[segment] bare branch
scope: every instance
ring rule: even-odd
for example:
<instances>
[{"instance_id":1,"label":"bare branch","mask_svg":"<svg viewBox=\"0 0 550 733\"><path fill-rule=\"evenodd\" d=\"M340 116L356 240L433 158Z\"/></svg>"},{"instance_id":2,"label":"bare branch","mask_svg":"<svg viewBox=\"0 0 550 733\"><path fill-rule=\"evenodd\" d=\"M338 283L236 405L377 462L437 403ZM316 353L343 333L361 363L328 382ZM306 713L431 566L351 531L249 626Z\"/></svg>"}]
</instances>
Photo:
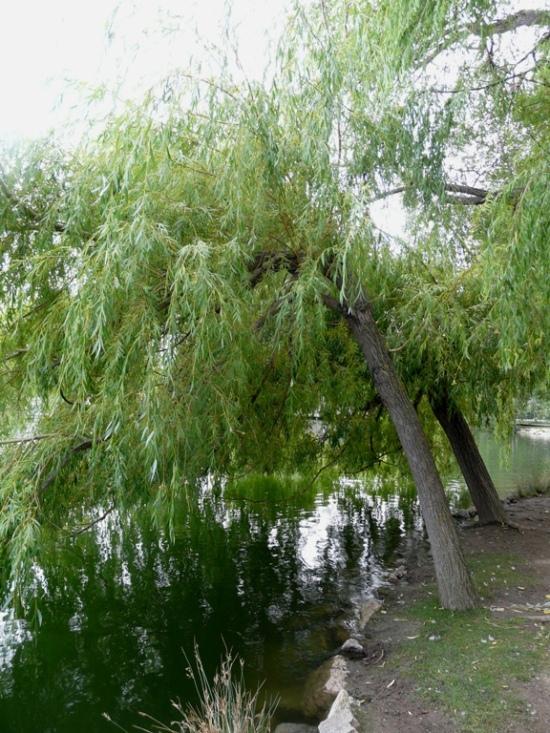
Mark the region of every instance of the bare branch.
<instances>
[{"instance_id":1,"label":"bare branch","mask_svg":"<svg viewBox=\"0 0 550 733\"><path fill-rule=\"evenodd\" d=\"M456 195L446 197L446 201L451 204L472 205L480 205L484 204L486 199L472 196L466 196Z\"/></svg>"},{"instance_id":2,"label":"bare branch","mask_svg":"<svg viewBox=\"0 0 550 733\"><path fill-rule=\"evenodd\" d=\"M368 205L372 204L389 197L400 194L412 189L412 186L401 186L382 192L378 194L367 202Z\"/></svg>"},{"instance_id":3,"label":"bare branch","mask_svg":"<svg viewBox=\"0 0 550 733\"><path fill-rule=\"evenodd\" d=\"M71 460L74 455L83 452L92 448L94 443L91 439L85 439L74 447L66 451L58 466L50 471L39 487L38 490L39 495L43 495L52 483L53 484L61 472Z\"/></svg>"},{"instance_id":4,"label":"bare branch","mask_svg":"<svg viewBox=\"0 0 550 733\"><path fill-rule=\"evenodd\" d=\"M28 352L28 348L20 348L10 354L6 355L3 359L2 362L6 362L16 358L25 354Z\"/></svg>"},{"instance_id":5,"label":"bare branch","mask_svg":"<svg viewBox=\"0 0 550 733\"><path fill-rule=\"evenodd\" d=\"M445 192L456 194L462 194L446 198L449 203L461 203L478 205L484 203L491 192L487 190L462 184L445 183L444 188ZM367 203L371 204L389 197L395 195L403 193L407 191L413 190L414 186L400 186L378 194Z\"/></svg>"},{"instance_id":6,"label":"bare branch","mask_svg":"<svg viewBox=\"0 0 550 733\"><path fill-rule=\"evenodd\" d=\"M52 438L60 438L59 434L44 434L32 436L21 438L16 438L4 440L0 441L0 446L23 444L36 442Z\"/></svg>"},{"instance_id":7,"label":"bare branch","mask_svg":"<svg viewBox=\"0 0 550 733\"><path fill-rule=\"evenodd\" d=\"M462 29L459 29L454 33L441 41L430 53L426 55L422 61L422 66L425 67L435 60L440 54L447 50L465 34L470 33L476 36L486 36L501 35L516 30L521 27L546 26L550 26L550 11L542 9L534 9L530 10L521 10L517 12L488 24L471 24ZM546 33L539 42L549 37L550 33Z\"/></svg>"},{"instance_id":8,"label":"bare branch","mask_svg":"<svg viewBox=\"0 0 550 733\"><path fill-rule=\"evenodd\" d=\"M532 78L527 78L527 74L531 73L535 70L535 66L519 73L515 73L477 86L469 87L443 88L430 88L428 91L435 94L456 94L477 92L482 91L519 79L527 83L531 83L540 84L544 86L548 86L544 82L540 82Z\"/></svg>"},{"instance_id":9,"label":"bare branch","mask_svg":"<svg viewBox=\"0 0 550 733\"><path fill-rule=\"evenodd\" d=\"M72 534L73 537L77 536L83 533L88 530L102 521L117 508L113 505L108 509L101 515L92 521L76 530Z\"/></svg>"},{"instance_id":10,"label":"bare branch","mask_svg":"<svg viewBox=\"0 0 550 733\"><path fill-rule=\"evenodd\" d=\"M542 9L533 9L529 10L522 10L488 24L484 25L476 24L472 24L467 28L470 32L476 35L499 35L516 30L521 27L544 26L550 26L550 11Z\"/></svg>"},{"instance_id":11,"label":"bare branch","mask_svg":"<svg viewBox=\"0 0 550 733\"><path fill-rule=\"evenodd\" d=\"M479 198L485 199L489 195L489 191L487 190L467 185L447 183L445 186L445 191L453 193L458 193Z\"/></svg>"}]
</instances>

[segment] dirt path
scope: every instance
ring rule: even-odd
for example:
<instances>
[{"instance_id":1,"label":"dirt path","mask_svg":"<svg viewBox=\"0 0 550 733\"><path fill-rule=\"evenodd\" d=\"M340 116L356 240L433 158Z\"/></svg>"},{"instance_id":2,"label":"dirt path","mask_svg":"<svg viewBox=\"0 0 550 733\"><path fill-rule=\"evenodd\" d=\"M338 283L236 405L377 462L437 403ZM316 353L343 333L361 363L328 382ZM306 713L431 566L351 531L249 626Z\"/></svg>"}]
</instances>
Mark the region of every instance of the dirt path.
<instances>
[{"instance_id":1,"label":"dirt path","mask_svg":"<svg viewBox=\"0 0 550 733\"><path fill-rule=\"evenodd\" d=\"M472 563L485 562L490 567L492 558L513 558L513 579L509 581L503 576L490 578L478 585L485 606L490 612L484 614L484 623L496 622L494 627L521 628L522 638L538 639L537 665L525 675L526 680L501 685L503 695L514 695L518 703L512 714L493 727L490 720L484 724L483 733L550 733L550 655L543 629L550 629L550 613L544 614L544 605L550 598L550 495L517 500L508 505L510 520L519 527L519 531L497 527L459 529L464 549ZM427 596L434 581L428 549L422 547L414 558L407 558L408 573L406 580L390 590L385 600L385 611L378 616L368 631L367 648L383 648L383 656L372 661L353 663L349 690L356 698L363 700L361 720L364 733L453 733L477 729L461 722L460 715L443 712L445 705L439 706L418 693L418 672L414 670L415 658L402 653L408 641L430 633L425 624L406 615L405 610ZM432 684L437 688L438 680L436 674Z\"/></svg>"}]
</instances>

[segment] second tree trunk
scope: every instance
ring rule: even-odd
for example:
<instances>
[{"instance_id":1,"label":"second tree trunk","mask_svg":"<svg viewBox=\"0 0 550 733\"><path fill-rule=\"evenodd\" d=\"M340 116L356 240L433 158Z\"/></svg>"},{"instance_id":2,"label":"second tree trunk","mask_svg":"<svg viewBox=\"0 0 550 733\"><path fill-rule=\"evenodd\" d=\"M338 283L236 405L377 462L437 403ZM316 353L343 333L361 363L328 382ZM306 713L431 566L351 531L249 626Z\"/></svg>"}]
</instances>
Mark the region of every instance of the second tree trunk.
<instances>
[{"instance_id":1,"label":"second tree trunk","mask_svg":"<svg viewBox=\"0 0 550 733\"><path fill-rule=\"evenodd\" d=\"M433 412L446 434L466 483L481 524L505 524L507 520L504 508L467 422L459 410L453 409L449 401L444 399L431 399L431 403Z\"/></svg>"}]
</instances>

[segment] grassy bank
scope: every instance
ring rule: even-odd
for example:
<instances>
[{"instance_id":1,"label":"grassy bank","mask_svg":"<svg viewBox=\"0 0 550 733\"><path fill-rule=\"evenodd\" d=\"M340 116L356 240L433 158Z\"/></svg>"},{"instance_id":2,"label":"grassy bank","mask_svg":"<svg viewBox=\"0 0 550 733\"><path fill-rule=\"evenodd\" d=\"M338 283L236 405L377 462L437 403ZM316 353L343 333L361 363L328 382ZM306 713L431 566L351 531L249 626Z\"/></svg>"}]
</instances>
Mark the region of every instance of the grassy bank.
<instances>
[{"instance_id":1,"label":"grassy bank","mask_svg":"<svg viewBox=\"0 0 550 733\"><path fill-rule=\"evenodd\" d=\"M442 707L459 721L462 730L476 732L502 730L511 716L529 713L515 691L518 682L525 682L539 669L550 662L549 646L550 636L548 628L534 628L521 618L503 617L503 612L483 609L465 613L453 613L440 609L434 595L427 600L415 603L408 611L409 616L421 624L420 635L404 647L402 654L414 662L409 669L419 692L432 703ZM497 595L496 591L511 586L525 587L531 580L517 570L519 562L517 558L492 555L471 562L477 585L490 601Z\"/></svg>"},{"instance_id":2,"label":"grassy bank","mask_svg":"<svg viewBox=\"0 0 550 733\"><path fill-rule=\"evenodd\" d=\"M385 674L403 680L412 687L412 694L420 698L427 708L440 710L453 725L453 729L469 733L499 733L503 731L528 729L531 712L529 704L521 694L521 688L539 672L550 669L550 624L538 624L511 610L513 604L506 607L502 599L521 591L526 597L541 597L541 591L535 580L519 570L524 563L520 557L492 553L469 560L476 584L483 596L484 608L468 612L450 612L439 608L435 588L427 586L416 600L411 600L394 620L401 621L408 632L388 657ZM444 723L442 733L448 729Z\"/></svg>"}]
</instances>

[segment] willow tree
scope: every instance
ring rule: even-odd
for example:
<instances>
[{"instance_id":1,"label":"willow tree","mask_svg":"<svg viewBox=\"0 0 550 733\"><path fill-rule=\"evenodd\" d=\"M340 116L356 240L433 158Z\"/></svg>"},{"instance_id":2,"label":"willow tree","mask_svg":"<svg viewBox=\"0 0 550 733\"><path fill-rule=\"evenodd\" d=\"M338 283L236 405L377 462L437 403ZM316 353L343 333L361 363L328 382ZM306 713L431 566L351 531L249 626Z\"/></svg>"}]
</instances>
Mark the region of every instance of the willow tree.
<instances>
[{"instance_id":1,"label":"willow tree","mask_svg":"<svg viewBox=\"0 0 550 733\"><path fill-rule=\"evenodd\" d=\"M544 240L547 175L544 117L547 80L550 15L546 9L512 12L505 2L428 2L424 3L381 2L369 7L361 3L320 7L316 24L299 25L303 45L310 46L319 79L347 91L340 99L345 120L339 128L340 153L352 175L372 201L400 195L412 222L406 243L391 241L370 287L374 297L382 296L377 318L386 331L412 393L427 395L452 445L483 521L505 521L503 510L463 413L482 423L491 418L508 425L517 399L549 381L543 344L548 312L548 289L542 281L548 265ZM526 195L529 209L515 205ZM456 69L452 74L443 71L451 65Z\"/></svg>"},{"instance_id":2,"label":"willow tree","mask_svg":"<svg viewBox=\"0 0 550 733\"><path fill-rule=\"evenodd\" d=\"M314 114L318 124L315 136L332 134L322 114L304 113L307 94L283 99L258 89L241 94L217 90L199 103L209 109L205 120L201 106L158 123L149 110L140 109L115 122L64 170L41 172L40 177L63 181L46 217L32 205L22 183L4 181L24 222L11 230L17 257L7 254L5 286L14 305L6 315L3 355L16 363L11 376L20 406L36 412L41 434L11 450L3 478L3 529L12 566L17 568L38 539L39 524L58 523L60 510L84 503L129 503L149 492L154 503L168 503L184 482L226 472L259 442L274 409L258 411L262 369L273 363L286 377L283 389L294 394L294 430L304 429L304 405L317 406L319 394L303 387L318 378L321 345L326 341L327 307L343 316L361 348L376 387L394 423L417 484L432 545L443 603L454 608L472 605L474 597L440 481L416 413L392 365L363 288L372 238L369 226L356 226L354 208L342 188L327 144L308 151L304 146ZM30 269L31 289L9 280L9 271L24 259ZM34 245L49 235L50 242L43 252Z\"/></svg>"},{"instance_id":3,"label":"willow tree","mask_svg":"<svg viewBox=\"0 0 550 733\"><path fill-rule=\"evenodd\" d=\"M297 466L320 455L308 430L312 414L333 401L340 387L349 405L372 404L375 389L389 414L415 481L431 545L442 603L449 608L468 608L476 601L441 484L420 419L398 373L410 380L413 360L398 358L398 372L382 333L394 349L401 333L410 332L420 357L437 324L433 303L439 303L436 291L417 273L434 258L460 278L460 253L452 245L454 233L468 227L436 202L458 186L444 181L444 152L453 137L448 105L432 110L415 88L414 72L434 51L438 38L460 41L459 23L491 25L493 3L469 3L433 2L417 18L418 4L338 4L296 19L281 50L281 69L271 87L240 85L225 77L194 83L171 80L170 95L153 96L110 120L100 137L86 141L70 157L43 149L36 156L7 162L2 177L2 359L6 364L1 404L9 431L33 429L33 435L3 447L0 532L7 566L18 572L35 557L43 529L69 521L74 511L96 507L140 505L168 514L185 486L272 458ZM406 190L408 206L419 211L419 234L435 210L442 218L437 235L413 238L418 255L409 280L421 284L420 300L401 301L389 286L399 252L383 247L369 215L369 202L395 184ZM479 256L488 327L493 323L491 307L500 297L489 269ZM494 244L490 211L478 224L485 254ZM337 343L351 351L345 369L337 370ZM435 350L437 363L446 364L445 350ZM417 34L410 33L412 20L421 20ZM457 307L444 316L459 322ZM447 23L458 33L442 34ZM347 327L352 341L339 328Z\"/></svg>"}]
</instances>

